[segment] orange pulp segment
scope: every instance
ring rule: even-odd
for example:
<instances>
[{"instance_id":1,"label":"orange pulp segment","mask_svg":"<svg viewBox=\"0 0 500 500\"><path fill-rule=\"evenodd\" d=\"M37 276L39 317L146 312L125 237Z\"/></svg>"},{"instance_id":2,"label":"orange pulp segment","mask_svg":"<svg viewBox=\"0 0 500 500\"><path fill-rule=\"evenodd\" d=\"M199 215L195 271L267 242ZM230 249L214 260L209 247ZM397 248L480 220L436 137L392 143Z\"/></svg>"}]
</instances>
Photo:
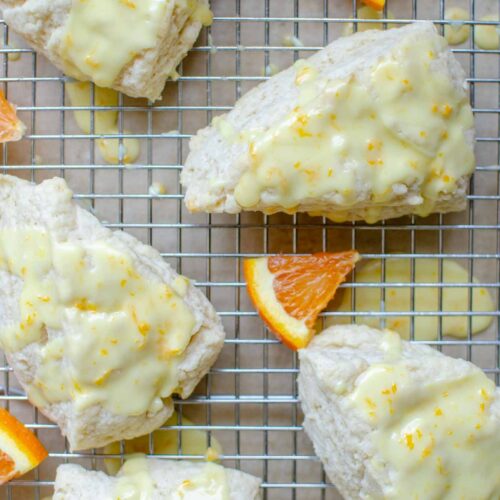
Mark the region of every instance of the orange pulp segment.
<instances>
[{"instance_id":1,"label":"orange pulp segment","mask_svg":"<svg viewBox=\"0 0 500 500\"><path fill-rule=\"evenodd\" d=\"M2 143L20 140L25 132L25 126L17 116L15 107L5 98L4 94L0 89L0 143Z\"/></svg>"},{"instance_id":2,"label":"orange pulp segment","mask_svg":"<svg viewBox=\"0 0 500 500\"><path fill-rule=\"evenodd\" d=\"M374 9L379 11L384 9L385 4L385 0L363 0L363 3L368 6Z\"/></svg>"},{"instance_id":3,"label":"orange pulp segment","mask_svg":"<svg viewBox=\"0 0 500 500\"><path fill-rule=\"evenodd\" d=\"M314 328L317 317L333 297L339 285L344 281L359 259L359 254L354 250L337 253L320 253L304 256L287 256L279 255L262 258L248 259L244 260L244 272L249 294L257 310L270 329L290 348L296 350L307 346L314 335Z\"/></svg>"},{"instance_id":4,"label":"orange pulp segment","mask_svg":"<svg viewBox=\"0 0 500 500\"><path fill-rule=\"evenodd\" d=\"M0 484L4 484L14 478L24 474L40 464L48 455L47 451L33 433L29 430L13 416L3 408L0 408Z\"/></svg>"}]
</instances>

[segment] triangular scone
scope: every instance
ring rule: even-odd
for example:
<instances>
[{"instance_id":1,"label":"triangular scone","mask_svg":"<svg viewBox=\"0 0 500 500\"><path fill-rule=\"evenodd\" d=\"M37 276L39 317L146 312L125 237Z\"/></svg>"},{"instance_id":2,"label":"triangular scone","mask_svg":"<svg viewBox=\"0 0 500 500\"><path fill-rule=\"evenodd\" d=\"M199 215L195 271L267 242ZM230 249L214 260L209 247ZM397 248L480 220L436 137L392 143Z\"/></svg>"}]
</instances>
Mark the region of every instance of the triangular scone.
<instances>
[{"instance_id":1,"label":"triangular scone","mask_svg":"<svg viewBox=\"0 0 500 500\"><path fill-rule=\"evenodd\" d=\"M160 98L167 78L177 78L176 68L194 44L203 25L212 22L208 0L131 0L118 2L114 0L91 0L84 2L75 2L71 0L0 0L4 18L9 27L24 37L33 48L47 57L55 66L68 75L79 80L92 81L103 87L109 87L133 97L144 97L154 101ZM77 13L69 22L72 11Z\"/></svg>"},{"instance_id":2,"label":"triangular scone","mask_svg":"<svg viewBox=\"0 0 500 500\"><path fill-rule=\"evenodd\" d=\"M468 180L475 167L473 114L469 103L464 71L432 24L422 22L386 31L370 31L339 39L309 58L278 74L245 95L228 114L215 118L210 126L198 132L191 142L191 150L182 173L186 206L193 211L237 213L244 210L275 212L308 212L340 221L364 219L369 222L410 214L425 216L430 213L462 210L465 205Z\"/></svg>"},{"instance_id":3,"label":"triangular scone","mask_svg":"<svg viewBox=\"0 0 500 500\"><path fill-rule=\"evenodd\" d=\"M101 500L115 498L135 498L132 493L150 494L147 498L158 500L167 500L185 498L197 498L237 500L260 500L260 480L252 475L211 463L150 459L134 456L125 463L116 477L106 475L104 472L87 470L77 464L64 464L58 467L54 488L54 500Z\"/></svg>"},{"instance_id":4,"label":"triangular scone","mask_svg":"<svg viewBox=\"0 0 500 500\"><path fill-rule=\"evenodd\" d=\"M104 446L108 443L149 433L163 424L173 411L172 393L187 398L215 360L223 346L224 332L220 319L206 297L187 279L179 275L165 262L157 251L124 232L108 230L91 214L75 204L64 180L55 178L36 185L4 174L0 179L0 343L16 376L26 391L30 400L46 416L58 424L73 450Z\"/></svg>"},{"instance_id":5,"label":"triangular scone","mask_svg":"<svg viewBox=\"0 0 500 500\"><path fill-rule=\"evenodd\" d=\"M451 358L425 345L403 341L393 332L376 330L365 326L348 325L332 327L322 332L304 349L300 351L299 397L305 417L304 428L311 440L328 476L345 498L351 500L368 499L485 500L500 497L500 390L478 367L464 360Z\"/></svg>"}]
</instances>

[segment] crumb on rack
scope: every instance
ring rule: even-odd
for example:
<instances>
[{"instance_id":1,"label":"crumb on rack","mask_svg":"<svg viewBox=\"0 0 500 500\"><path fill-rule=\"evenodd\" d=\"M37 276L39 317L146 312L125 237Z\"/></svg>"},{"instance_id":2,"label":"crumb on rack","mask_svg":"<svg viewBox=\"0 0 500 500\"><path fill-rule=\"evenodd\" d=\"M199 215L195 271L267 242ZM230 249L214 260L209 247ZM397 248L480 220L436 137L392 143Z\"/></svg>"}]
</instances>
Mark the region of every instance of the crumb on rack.
<instances>
[{"instance_id":1,"label":"crumb on rack","mask_svg":"<svg viewBox=\"0 0 500 500\"><path fill-rule=\"evenodd\" d=\"M282 41L282 45L286 47L294 47L298 48L300 47L304 47L304 45L302 41L297 37L293 35L287 35L285 36L284 36Z\"/></svg>"},{"instance_id":2,"label":"crumb on rack","mask_svg":"<svg viewBox=\"0 0 500 500\"><path fill-rule=\"evenodd\" d=\"M167 193L167 189L165 185L161 182L155 181L150 186L148 190L148 193L152 196L159 196L163 195Z\"/></svg>"},{"instance_id":3,"label":"crumb on rack","mask_svg":"<svg viewBox=\"0 0 500 500\"><path fill-rule=\"evenodd\" d=\"M210 52L212 55L217 53L217 48L214 44L212 35L209 33L207 37L208 44L210 48Z\"/></svg>"},{"instance_id":4,"label":"crumb on rack","mask_svg":"<svg viewBox=\"0 0 500 500\"><path fill-rule=\"evenodd\" d=\"M218 461L220 456L217 450L212 447L208 447L205 455L207 461L212 462Z\"/></svg>"},{"instance_id":5,"label":"crumb on rack","mask_svg":"<svg viewBox=\"0 0 500 500\"><path fill-rule=\"evenodd\" d=\"M8 52L7 55L8 60L12 62L19 61L21 58L21 52L15 51L17 52ZM8 50L16 50L19 48L13 43L10 44L6 44L5 43L4 48Z\"/></svg>"},{"instance_id":6,"label":"crumb on rack","mask_svg":"<svg viewBox=\"0 0 500 500\"><path fill-rule=\"evenodd\" d=\"M272 63L270 63L263 68L262 72L263 76L270 77L275 75L280 71L278 66Z\"/></svg>"}]
</instances>

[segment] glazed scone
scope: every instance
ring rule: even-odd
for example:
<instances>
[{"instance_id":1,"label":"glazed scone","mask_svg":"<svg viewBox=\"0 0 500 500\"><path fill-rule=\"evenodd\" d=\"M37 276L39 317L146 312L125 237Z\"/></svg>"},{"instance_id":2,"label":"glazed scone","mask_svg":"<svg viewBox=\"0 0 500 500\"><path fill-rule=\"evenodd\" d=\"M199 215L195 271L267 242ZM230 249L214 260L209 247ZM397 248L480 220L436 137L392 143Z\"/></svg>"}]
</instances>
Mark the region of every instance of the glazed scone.
<instances>
[{"instance_id":1,"label":"glazed scone","mask_svg":"<svg viewBox=\"0 0 500 500\"><path fill-rule=\"evenodd\" d=\"M159 99L168 78L177 77L176 68L194 44L203 25L210 24L212 17L207 0L85 0L0 0L4 18L9 27L24 37L33 48L44 55L57 67L69 76L84 81L92 81L102 87L109 87L133 97L144 97L153 101Z\"/></svg>"},{"instance_id":2,"label":"glazed scone","mask_svg":"<svg viewBox=\"0 0 500 500\"><path fill-rule=\"evenodd\" d=\"M113 500L117 498L140 498L133 495L141 492L143 498L158 500L176 500L193 498L211 500L260 500L260 479L248 474L211 463L150 459L137 456L127 460L115 478L99 471L89 471L76 464L63 464L58 467L53 500Z\"/></svg>"},{"instance_id":3,"label":"glazed scone","mask_svg":"<svg viewBox=\"0 0 500 500\"><path fill-rule=\"evenodd\" d=\"M185 202L190 211L238 213L243 210L274 212L309 212L315 215L324 215L335 221L365 220L369 222L410 214L426 215L430 213L462 210L465 206L468 180L475 167L473 117L468 97L465 73L431 23L420 22L387 31L370 31L339 39L306 60L302 60L246 94L228 114L218 117L192 139L181 180L186 189Z\"/></svg>"},{"instance_id":4,"label":"glazed scone","mask_svg":"<svg viewBox=\"0 0 500 500\"><path fill-rule=\"evenodd\" d=\"M299 395L305 417L304 427L324 465L327 475L346 499L361 499L490 500L500 498L500 390L478 367L466 361L448 357L425 345L400 340L398 335L389 331L380 331L364 326L349 325L329 328L315 338L307 348L300 351Z\"/></svg>"},{"instance_id":5,"label":"glazed scone","mask_svg":"<svg viewBox=\"0 0 500 500\"><path fill-rule=\"evenodd\" d=\"M9 363L32 403L46 416L58 424L73 450L101 447L111 442L146 434L161 426L173 411L172 393L187 398L215 361L223 345L224 333L220 319L206 297L186 278L179 275L165 262L157 251L124 232L108 230L92 215L75 204L64 180L56 178L35 185L14 177L2 175L0 181L0 344Z\"/></svg>"}]
</instances>

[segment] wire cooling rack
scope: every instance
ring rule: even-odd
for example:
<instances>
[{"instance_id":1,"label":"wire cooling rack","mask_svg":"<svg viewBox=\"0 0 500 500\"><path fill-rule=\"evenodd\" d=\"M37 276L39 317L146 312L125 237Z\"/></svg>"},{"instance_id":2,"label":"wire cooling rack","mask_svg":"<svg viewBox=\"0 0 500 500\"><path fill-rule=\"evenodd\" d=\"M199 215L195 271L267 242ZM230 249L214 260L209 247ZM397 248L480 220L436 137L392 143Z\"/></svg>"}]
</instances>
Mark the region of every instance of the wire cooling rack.
<instances>
[{"instance_id":1,"label":"wire cooling rack","mask_svg":"<svg viewBox=\"0 0 500 500\"><path fill-rule=\"evenodd\" d=\"M305 215L190 215L183 206L179 175L191 135L217 115L230 109L236 100L275 68L283 68L339 37L351 22L358 29L355 0L211 0L215 15L213 26L202 34L199 42L182 65L178 82L167 84L163 100L153 105L121 96L118 109L120 134L108 138L139 138L142 154L134 167L104 164L95 147L96 134L83 134L76 126L71 106L64 91L64 77L13 35L2 21L1 78L8 98L17 104L28 129L24 140L3 148L3 171L38 182L56 175L65 177L79 202L97 214L110 228L122 229L157 247L177 270L193 278L212 301L222 317L228 334L223 353L191 399L179 403L177 408L197 424L194 428L207 432L207 444L215 435L223 446L222 463L263 477L264 499L308 499L341 498L326 478L301 427L302 418L297 400L296 379L298 366L296 356L278 343L264 327L247 299L241 272L241 258L278 252L299 253L355 247L367 258L382 258L382 275L390 259L403 258L411 262L411 279L390 286L410 289L412 306L417 288L438 287L442 304L444 258L452 258L467 269L468 308L459 314L467 319L467 339L442 338L443 313L405 311L414 331L415 317L433 315L438 318L439 338L431 344L449 354L475 361L499 384L500 336L498 311L488 332L472 338L472 289L480 285L488 288L499 310L500 254L500 156L499 115L500 93L499 50L480 50L470 41L453 49L467 72L476 119L478 170L470 185L469 206L463 213L425 218L405 218L369 225L362 223L341 225ZM38 499L50 495L57 464L70 461L101 470L105 456L101 449L71 454L57 427L43 418L25 399L5 361L1 369L2 403L34 430L50 450L50 457L35 471L0 489L1 499ZM470 13L473 33L485 14L500 14L497 0L387 0L383 28L417 19L432 19L442 31L445 8L460 5ZM439 284L415 282L415 259L438 259ZM364 313L389 320L395 314L383 311L386 288L382 283L347 285L343 289L370 286L380 290L381 311ZM162 181L168 190L166 195L152 196L147 191L153 181ZM358 319L363 314L349 310L341 314ZM178 458L182 458L180 425L178 426ZM334 312L326 312L323 322L341 315ZM283 43L284 37L294 37L291 47ZM83 109L95 112L94 105Z\"/></svg>"}]
</instances>

